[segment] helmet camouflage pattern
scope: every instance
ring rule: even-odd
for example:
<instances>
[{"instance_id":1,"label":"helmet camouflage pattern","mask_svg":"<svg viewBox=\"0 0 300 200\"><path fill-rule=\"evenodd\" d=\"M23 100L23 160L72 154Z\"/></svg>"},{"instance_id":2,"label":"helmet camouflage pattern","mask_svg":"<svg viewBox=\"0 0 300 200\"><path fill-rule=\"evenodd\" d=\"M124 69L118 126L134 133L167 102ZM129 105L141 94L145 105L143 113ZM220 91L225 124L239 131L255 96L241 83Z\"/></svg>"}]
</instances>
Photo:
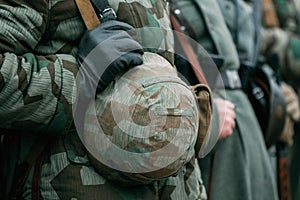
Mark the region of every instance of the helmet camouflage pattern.
<instances>
[{"instance_id":1,"label":"helmet camouflage pattern","mask_svg":"<svg viewBox=\"0 0 300 200\"><path fill-rule=\"evenodd\" d=\"M177 76L177 72L167 60L157 54L146 52L144 55L144 64L133 68L122 76L118 78L111 84L102 93L97 95L95 102L91 103L87 111L83 134L82 133L81 138L89 153L90 160L96 170L108 179L116 182L122 185L135 185L144 184L176 174L195 154L194 147L196 142L199 123L198 106L191 88Z\"/></svg>"}]
</instances>

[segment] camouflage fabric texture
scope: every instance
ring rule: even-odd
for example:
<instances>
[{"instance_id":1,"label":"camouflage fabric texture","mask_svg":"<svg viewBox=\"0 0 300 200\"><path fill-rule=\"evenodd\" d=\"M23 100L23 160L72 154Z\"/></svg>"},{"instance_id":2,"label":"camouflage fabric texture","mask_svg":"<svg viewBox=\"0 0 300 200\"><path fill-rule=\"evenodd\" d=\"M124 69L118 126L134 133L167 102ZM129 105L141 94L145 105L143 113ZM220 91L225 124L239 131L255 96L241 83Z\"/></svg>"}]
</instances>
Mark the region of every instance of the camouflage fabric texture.
<instances>
[{"instance_id":1,"label":"camouflage fabric texture","mask_svg":"<svg viewBox=\"0 0 300 200\"><path fill-rule=\"evenodd\" d=\"M48 10L46 9L48 5L44 2L40 1L31 4L24 1L2 1L0 7L1 28L0 33L1 44L0 49L1 54L0 59L1 68L0 70L1 100L0 115L2 119L1 128L14 129L30 129L33 131L39 131L55 133L62 131L70 119L71 113L71 106L74 100L75 76L77 72L77 67L75 59L72 55L73 50L70 45L78 40L84 29L84 27L76 13L70 12L68 27L65 27L61 30L54 27L46 29L48 20L47 16ZM59 12L71 11L68 7L70 3L57 1L52 6L61 8L53 10L55 15L58 16ZM61 16L56 20L64 21ZM69 29L75 31L65 31Z\"/></svg>"},{"instance_id":2,"label":"camouflage fabric texture","mask_svg":"<svg viewBox=\"0 0 300 200\"><path fill-rule=\"evenodd\" d=\"M92 157L91 161L100 174L107 174L107 178L120 184L129 185L147 184L159 179L165 178L175 174L192 158L195 153L194 149L197 138L199 124L198 107L195 96L190 87L177 76L177 72L167 60L157 54L145 52L143 56L145 63L132 69L113 83L102 93L97 95L96 103L89 106L85 120L85 130L81 136Z\"/></svg>"},{"instance_id":3,"label":"camouflage fabric texture","mask_svg":"<svg viewBox=\"0 0 300 200\"><path fill-rule=\"evenodd\" d=\"M189 199L206 199L205 190L203 186L197 161L193 158L173 176L150 184L132 188L124 188L110 182L95 171L88 158L85 148L82 144L73 126L66 132L65 130L72 121L71 109L76 97L76 84L75 79L78 69L75 59L78 44L85 29L74 0L36 1L21 1L8 0L0 2L0 54L0 83L1 87L0 98L1 104L0 108L1 128L19 130L15 135L6 135L1 145L1 165L3 199L7 199L11 190L14 171L26 158L32 146L38 143L40 137L48 137L57 136L46 150L42 158L43 163L41 167L39 189L38 193L41 199ZM150 29L140 31L140 41L150 51L160 54L172 63L173 56L165 51L173 49L173 36L163 28L170 29L167 7L167 2L159 0L147 1L119 1L113 0L109 2L118 14L120 20L127 22L137 28L146 27L161 28L160 32L153 33ZM34 179L36 172L33 167L22 190L24 199L31 199ZM161 36L155 40L152 36L157 34ZM155 49L152 44L156 44Z\"/></svg>"},{"instance_id":4,"label":"camouflage fabric texture","mask_svg":"<svg viewBox=\"0 0 300 200\"><path fill-rule=\"evenodd\" d=\"M0 114L6 119L5 124L2 123L1 127L8 128L30 128L36 130L53 132L62 130L70 119L70 109L76 95L75 90L74 76L76 76L77 68L74 57L79 40L84 32L85 28L74 1L52 1L48 3L41 1L29 3L25 1L4 1L0 6L1 27L0 34L1 41L0 52L3 53L0 58L1 68L1 78L0 83L2 90L0 97L3 101ZM140 42L146 47L151 47L152 50L158 52L158 49L172 50L173 44L172 35L167 31L163 31L163 29L170 29L169 21L164 17L167 16L166 3L162 1L134 1L129 4L124 2L114 1L110 1L111 6L116 9L118 15L121 21L128 22L136 28L148 27L159 28L155 30L155 35L151 31L154 29L141 29L139 35ZM140 12L144 15L138 15L139 21L135 20L135 15L129 14L129 11ZM162 52L166 58L172 62L173 58L170 54ZM19 84L10 84L13 82L18 83L14 80L18 80ZM18 23L20 19L22 23ZM5 53L11 52L15 54ZM51 84L51 88L47 87ZM50 12L52 17L49 17Z\"/></svg>"},{"instance_id":5,"label":"camouflage fabric texture","mask_svg":"<svg viewBox=\"0 0 300 200\"><path fill-rule=\"evenodd\" d=\"M183 167L178 172L176 176L171 176L159 181L155 181L150 184L137 186L125 187L113 183L96 171L87 156L85 149L77 135L75 130L63 136L63 139L56 142L51 149L51 156L44 158L47 160L42 167L42 171L40 183L40 192L42 199L69 199L73 198L82 199L101 199L118 200L145 199L149 200L158 199L206 199L206 195L198 165L197 160L192 159ZM32 181L29 179L26 183L23 195L24 199L31 199Z\"/></svg>"}]
</instances>

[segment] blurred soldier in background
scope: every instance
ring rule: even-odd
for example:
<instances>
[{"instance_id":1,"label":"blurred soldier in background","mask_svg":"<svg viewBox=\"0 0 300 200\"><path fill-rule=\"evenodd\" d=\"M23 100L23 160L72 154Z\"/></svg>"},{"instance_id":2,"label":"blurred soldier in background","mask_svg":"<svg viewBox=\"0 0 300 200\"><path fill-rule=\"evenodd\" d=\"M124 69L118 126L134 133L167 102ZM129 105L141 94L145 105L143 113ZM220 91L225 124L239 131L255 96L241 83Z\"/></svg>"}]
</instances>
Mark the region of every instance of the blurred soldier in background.
<instances>
[{"instance_id":1,"label":"blurred soldier in background","mask_svg":"<svg viewBox=\"0 0 300 200\"><path fill-rule=\"evenodd\" d=\"M265 28L262 52L266 57L270 61L274 60L274 56L278 61L278 70L281 77L287 84L282 84L282 89L285 95L287 103L287 109L288 115L286 119L286 125L283 134L282 142L288 145L289 155L290 177L292 200L298 200L300 197L299 191L300 185L299 186L300 179L300 163L299 159L300 151L300 137L299 120L300 114L299 110L300 72L300 58L299 54L300 48L300 35L299 0L285 0L281 1L277 0L268 1L264 0L264 24Z\"/></svg>"},{"instance_id":2,"label":"blurred soldier in background","mask_svg":"<svg viewBox=\"0 0 300 200\"><path fill-rule=\"evenodd\" d=\"M236 117L235 122L236 125L231 136L219 141L211 154L205 158L200 160L200 165L202 172L204 183L208 192L208 197L213 200L224 199L241 199L245 200L250 199L256 199L277 200L278 198L274 174L271 165L265 145L263 135L251 105L246 95L243 91L238 72L241 62L246 63L255 64L256 33L254 25L251 7L246 4L242 1L219 1L182 0L178 1L172 1L175 7L174 14L181 23L183 28L188 35L201 44L214 60L218 66L224 82L226 95L215 92L216 97L225 98L233 103ZM175 62L179 72L184 73L188 67L179 65L180 60ZM189 81L193 81L192 75L186 76ZM206 63L202 63L204 69ZM199 57L201 63L201 54Z\"/></svg>"}]
</instances>

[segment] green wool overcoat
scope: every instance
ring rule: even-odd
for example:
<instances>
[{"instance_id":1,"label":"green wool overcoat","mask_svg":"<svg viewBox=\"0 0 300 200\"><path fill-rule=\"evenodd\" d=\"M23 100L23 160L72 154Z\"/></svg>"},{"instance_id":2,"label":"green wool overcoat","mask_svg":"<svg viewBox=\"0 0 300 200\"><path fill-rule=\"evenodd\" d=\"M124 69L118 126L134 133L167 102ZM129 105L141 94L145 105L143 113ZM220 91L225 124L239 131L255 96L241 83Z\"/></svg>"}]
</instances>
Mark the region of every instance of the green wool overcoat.
<instances>
[{"instance_id":1,"label":"green wool overcoat","mask_svg":"<svg viewBox=\"0 0 300 200\"><path fill-rule=\"evenodd\" d=\"M216 91L215 96L222 97L234 103L236 115L236 126L231 136L223 140L219 140L213 151L207 156L199 161L203 179L208 195L211 200L277 200L278 198L274 174L265 145L262 133L253 110L247 97L241 89L225 89L225 95ZM201 45L210 54L218 55L223 58L223 62L219 67L220 72L228 70L238 70L240 65L240 58L252 60L253 50L254 27L251 12L251 8L241 1L229 1L219 0L181 0L176 2L186 22L188 22L187 29L192 25L193 32L188 34ZM238 44L234 43L238 40Z\"/></svg>"}]
</instances>

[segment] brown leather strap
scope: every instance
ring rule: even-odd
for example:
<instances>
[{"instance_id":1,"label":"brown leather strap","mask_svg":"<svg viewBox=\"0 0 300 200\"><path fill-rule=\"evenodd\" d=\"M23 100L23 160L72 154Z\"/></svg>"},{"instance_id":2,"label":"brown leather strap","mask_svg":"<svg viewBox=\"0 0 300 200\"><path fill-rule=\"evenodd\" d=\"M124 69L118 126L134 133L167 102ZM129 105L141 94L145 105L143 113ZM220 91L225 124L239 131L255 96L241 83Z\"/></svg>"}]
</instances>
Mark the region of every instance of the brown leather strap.
<instances>
[{"instance_id":1,"label":"brown leather strap","mask_svg":"<svg viewBox=\"0 0 300 200\"><path fill-rule=\"evenodd\" d=\"M200 64L196 55L196 54L193 49L180 27L180 25L179 23L173 14L170 14L170 19L173 27L176 32L174 33L175 35L178 39L189 61L195 74L195 75L200 83L202 83L208 85Z\"/></svg>"},{"instance_id":2,"label":"brown leather strap","mask_svg":"<svg viewBox=\"0 0 300 200\"><path fill-rule=\"evenodd\" d=\"M263 19L266 27L279 27L279 23L278 19L273 2L272 0L263 0Z\"/></svg>"},{"instance_id":3,"label":"brown leather strap","mask_svg":"<svg viewBox=\"0 0 300 200\"><path fill-rule=\"evenodd\" d=\"M88 30L92 29L96 27L100 24L100 22L95 12L90 0L75 0L78 8L85 24Z\"/></svg>"},{"instance_id":4,"label":"brown leather strap","mask_svg":"<svg viewBox=\"0 0 300 200\"><path fill-rule=\"evenodd\" d=\"M289 162L287 148L286 150L285 144L279 142L276 146L277 154L277 178L279 197L280 200L290 200L292 199L291 196L290 181L289 172Z\"/></svg>"},{"instance_id":5,"label":"brown leather strap","mask_svg":"<svg viewBox=\"0 0 300 200\"><path fill-rule=\"evenodd\" d=\"M288 162L288 158L286 157L281 157L283 158L278 158L279 160L278 162L280 170L279 171L278 177L280 182L279 185L279 192L280 200L291 200L291 196L290 195L291 193L290 188L289 177Z\"/></svg>"}]
</instances>

